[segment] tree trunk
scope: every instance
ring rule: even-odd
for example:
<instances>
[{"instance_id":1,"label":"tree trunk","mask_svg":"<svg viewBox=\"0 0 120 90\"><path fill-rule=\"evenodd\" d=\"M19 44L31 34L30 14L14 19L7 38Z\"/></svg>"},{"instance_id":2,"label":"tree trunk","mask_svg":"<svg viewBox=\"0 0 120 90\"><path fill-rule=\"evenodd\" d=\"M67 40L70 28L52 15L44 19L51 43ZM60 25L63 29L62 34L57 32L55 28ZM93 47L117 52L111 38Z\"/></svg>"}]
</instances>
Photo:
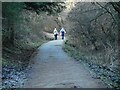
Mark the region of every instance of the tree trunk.
<instances>
[{"instance_id":1,"label":"tree trunk","mask_svg":"<svg viewBox=\"0 0 120 90\"><path fill-rule=\"evenodd\" d=\"M9 41L8 42L12 45L14 45L14 26L13 21L12 23L9 19L8 21L8 28L9 32L8 32L10 36L9 39Z\"/></svg>"},{"instance_id":2,"label":"tree trunk","mask_svg":"<svg viewBox=\"0 0 120 90\"><path fill-rule=\"evenodd\" d=\"M11 29L11 33L10 40L12 45L14 45L14 28L13 23L10 28Z\"/></svg>"},{"instance_id":3,"label":"tree trunk","mask_svg":"<svg viewBox=\"0 0 120 90\"><path fill-rule=\"evenodd\" d=\"M118 22L118 59L120 58L120 14L119 12L118 17L119 17ZM120 60L118 60L118 62L118 64L119 62L118 67L120 67Z\"/></svg>"}]
</instances>

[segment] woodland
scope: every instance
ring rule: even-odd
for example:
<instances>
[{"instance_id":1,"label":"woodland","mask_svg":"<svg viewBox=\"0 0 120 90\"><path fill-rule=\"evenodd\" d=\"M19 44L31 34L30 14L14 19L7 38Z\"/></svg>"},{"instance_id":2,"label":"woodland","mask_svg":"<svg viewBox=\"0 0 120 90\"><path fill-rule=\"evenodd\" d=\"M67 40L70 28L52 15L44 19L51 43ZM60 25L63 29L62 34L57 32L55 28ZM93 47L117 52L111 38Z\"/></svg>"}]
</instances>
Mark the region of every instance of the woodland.
<instances>
[{"instance_id":1,"label":"woodland","mask_svg":"<svg viewBox=\"0 0 120 90\"><path fill-rule=\"evenodd\" d=\"M67 5L63 2L3 2L2 5L2 59L3 81L7 78L3 75L9 72L14 68L18 71L20 71L25 70L29 63L31 55L33 55L33 54L39 46L48 41L53 40L45 36L43 32L45 32L52 33L54 28L55 27L60 28L64 26L66 31L67 31L65 44L63 48L66 52L77 60L86 63L99 74L101 79L108 81L112 87L116 88L120 88L120 62L119 58L120 38L119 36L120 32L120 2L85 2L77 2L75 5L67 15L66 19L61 22L58 18L61 12L65 10ZM4 87L8 87L10 86L6 86ZM7 67L7 72L6 70Z\"/></svg>"}]
</instances>

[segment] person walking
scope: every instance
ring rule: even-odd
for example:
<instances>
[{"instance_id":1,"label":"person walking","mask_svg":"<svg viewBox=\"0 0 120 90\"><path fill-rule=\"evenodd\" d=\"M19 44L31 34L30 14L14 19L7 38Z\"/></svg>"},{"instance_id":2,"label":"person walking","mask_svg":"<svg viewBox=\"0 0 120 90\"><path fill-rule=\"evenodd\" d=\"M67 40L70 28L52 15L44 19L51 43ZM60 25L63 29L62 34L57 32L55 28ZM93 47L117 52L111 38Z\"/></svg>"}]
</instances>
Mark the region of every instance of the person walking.
<instances>
[{"instance_id":1,"label":"person walking","mask_svg":"<svg viewBox=\"0 0 120 90\"><path fill-rule=\"evenodd\" d=\"M53 32L55 40L57 40L58 30L57 32L56 26Z\"/></svg>"},{"instance_id":2,"label":"person walking","mask_svg":"<svg viewBox=\"0 0 120 90\"><path fill-rule=\"evenodd\" d=\"M62 40L64 40L65 33L67 32L65 30L62 26L62 29L60 31L60 35L62 36Z\"/></svg>"}]
</instances>

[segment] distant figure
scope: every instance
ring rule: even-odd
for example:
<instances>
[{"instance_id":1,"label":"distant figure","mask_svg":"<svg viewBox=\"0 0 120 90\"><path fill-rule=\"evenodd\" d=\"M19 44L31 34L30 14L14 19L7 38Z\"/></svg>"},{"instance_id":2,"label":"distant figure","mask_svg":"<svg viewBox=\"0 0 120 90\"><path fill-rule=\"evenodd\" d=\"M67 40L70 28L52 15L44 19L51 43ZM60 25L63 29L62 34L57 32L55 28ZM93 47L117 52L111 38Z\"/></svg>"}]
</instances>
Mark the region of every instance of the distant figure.
<instances>
[{"instance_id":1,"label":"distant figure","mask_svg":"<svg viewBox=\"0 0 120 90\"><path fill-rule=\"evenodd\" d=\"M65 33L67 32L65 30L62 26L62 29L60 31L60 35L62 36L62 40L64 40Z\"/></svg>"},{"instance_id":2,"label":"distant figure","mask_svg":"<svg viewBox=\"0 0 120 90\"><path fill-rule=\"evenodd\" d=\"M58 30L57 32L56 26L53 32L55 39L56 40L57 40Z\"/></svg>"}]
</instances>

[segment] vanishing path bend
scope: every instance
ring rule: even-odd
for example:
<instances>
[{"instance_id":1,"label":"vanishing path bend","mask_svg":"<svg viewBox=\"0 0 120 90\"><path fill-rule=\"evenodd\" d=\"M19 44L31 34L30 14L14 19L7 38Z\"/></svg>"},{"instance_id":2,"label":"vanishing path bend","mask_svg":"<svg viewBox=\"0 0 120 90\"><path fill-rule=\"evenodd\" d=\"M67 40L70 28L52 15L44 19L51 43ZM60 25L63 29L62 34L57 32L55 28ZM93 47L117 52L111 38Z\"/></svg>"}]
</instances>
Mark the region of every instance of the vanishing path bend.
<instances>
[{"instance_id":1,"label":"vanishing path bend","mask_svg":"<svg viewBox=\"0 0 120 90\"><path fill-rule=\"evenodd\" d=\"M95 79L93 74L89 72L89 71L85 66L71 58L72 57L67 56L67 55L62 49L63 41L61 40L55 40L44 44L39 48L38 49L37 53L32 59L32 64L29 66L31 67L28 73L28 79L25 84L24 87L25 88L71 88L75 87L82 88L103 88L107 87L103 84L103 82L98 79Z\"/></svg>"}]
</instances>

